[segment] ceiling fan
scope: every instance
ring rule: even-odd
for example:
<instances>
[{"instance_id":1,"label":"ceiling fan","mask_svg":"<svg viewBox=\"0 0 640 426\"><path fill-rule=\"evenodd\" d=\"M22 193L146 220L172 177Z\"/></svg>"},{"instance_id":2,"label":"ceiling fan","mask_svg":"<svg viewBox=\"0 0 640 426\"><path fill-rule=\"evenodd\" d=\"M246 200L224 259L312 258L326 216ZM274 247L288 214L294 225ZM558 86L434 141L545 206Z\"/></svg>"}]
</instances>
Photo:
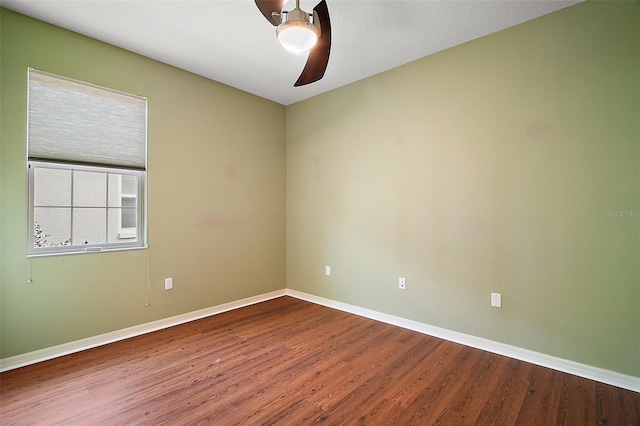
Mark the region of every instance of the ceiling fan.
<instances>
[{"instance_id":1,"label":"ceiling fan","mask_svg":"<svg viewBox=\"0 0 640 426\"><path fill-rule=\"evenodd\" d=\"M294 86L297 87L309 84L319 80L323 77L328 63L331 45L331 26L328 9L325 0L321 0L313 9L313 15L300 9L300 0L296 0L296 6L293 10L287 11L282 10L285 0L255 0L257 7L268 21L273 25L277 27L276 34L279 41L286 49L298 53L310 52L305 66Z\"/></svg>"}]
</instances>

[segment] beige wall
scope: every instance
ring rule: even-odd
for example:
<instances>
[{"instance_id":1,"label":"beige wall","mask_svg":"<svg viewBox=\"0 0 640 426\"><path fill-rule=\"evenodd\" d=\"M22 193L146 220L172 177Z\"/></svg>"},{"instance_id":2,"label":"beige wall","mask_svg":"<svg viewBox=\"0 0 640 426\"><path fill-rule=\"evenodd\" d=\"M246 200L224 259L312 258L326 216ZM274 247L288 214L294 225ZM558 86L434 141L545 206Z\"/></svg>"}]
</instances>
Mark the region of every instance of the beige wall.
<instances>
[{"instance_id":1,"label":"beige wall","mask_svg":"<svg viewBox=\"0 0 640 426\"><path fill-rule=\"evenodd\" d=\"M1 34L1 112L1 216L1 358L7 357L284 288L285 284L285 107L189 73L2 9ZM149 98L149 250L39 258L31 260L32 283L27 285L25 129L26 79L28 66ZM147 255L151 282L150 307L146 307ZM164 291L164 277L174 277L174 290Z\"/></svg>"},{"instance_id":2,"label":"beige wall","mask_svg":"<svg viewBox=\"0 0 640 426\"><path fill-rule=\"evenodd\" d=\"M640 97L640 7L633 3L583 3L287 107L287 284L289 288L634 376L640 376ZM503 293L503 309L490 308L490 292ZM407 291L397 290L400 276L406 277ZM332 265L331 277L324 276L325 265Z\"/></svg>"}]
</instances>

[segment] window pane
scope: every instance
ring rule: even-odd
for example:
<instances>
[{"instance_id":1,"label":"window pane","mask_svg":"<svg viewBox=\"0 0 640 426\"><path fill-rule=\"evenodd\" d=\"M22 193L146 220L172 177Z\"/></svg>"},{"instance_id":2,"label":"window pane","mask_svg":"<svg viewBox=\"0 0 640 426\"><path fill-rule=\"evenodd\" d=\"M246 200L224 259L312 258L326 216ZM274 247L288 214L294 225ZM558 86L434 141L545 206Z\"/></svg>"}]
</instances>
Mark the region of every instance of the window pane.
<instances>
[{"instance_id":1,"label":"window pane","mask_svg":"<svg viewBox=\"0 0 640 426\"><path fill-rule=\"evenodd\" d=\"M121 223L121 228L135 228L137 219L136 203L136 199L131 197L123 197L122 200Z\"/></svg>"},{"instance_id":2,"label":"window pane","mask_svg":"<svg viewBox=\"0 0 640 426\"><path fill-rule=\"evenodd\" d=\"M137 186L136 177L132 175L122 175L122 188L121 193L123 194L132 195L136 195L137 189L136 191Z\"/></svg>"},{"instance_id":3,"label":"window pane","mask_svg":"<svg viewBox=\"0 0 640 426\"><path fill-rule=\"evenodd\" d=\"M35 206L71 206L71 170L53 169L38 167L34 169L34 202Z\"/></svg>"},{"instance_id":4,"label":"window pane","mask_svg":"<svg viewBox=\"0 0 640 426\"><path fill-rule=\"evenodd\" d=\"M108 242L110 243L119 242L119 235L118 237L119 230L120 212L121 208L108 208Z\"/></svg>"},{"instance_id":5,"label":"window pane","mask_svg":"<svg viewBox=\"0 0 640 426\"><path fill-rule=\"evenodd\" d=\"M134 175L111 173L110 172L108 182L109 186L108 190L109 194L109 200L108 207L122 207L122 200L123 196L133 197L134 199L137 194L137 177Z\"/></svg>"},{"instance_id":6,"label":"window pane","mask_svg":"<svg viewBox=\"0 0 640 426\"><path fill-rule=\"evenodd\" d=\"M73 212L73 245L94 244L106 243L106 210L102 208L75 208Z\"/></svg>"},{"instance_id":7,"label":"window pane","mask_svg":"<svg viewBox=\"0 0 640 426\"><path fill-rule=\"evenodd\" d=\"M100 172L74 171L73 192L73 202L74 206L87 207L106 207L106 173Z\"/></svg>"},{"instance_id":8,"label":"window pane","mask_svg":"<svg viewBox=\"0 0 640 426\"><path fill-rule=\"evenodd\" d=\"M121 181L122 175L114 173L109 173L108 180L108 207L121 207Z\"/></svg>"},{"instance_id":9,"label":"window pane","mask_svg":"<svg viewBox=\"0 0 640 426\"><path fill-rule=\"evenodd\" d=\"M132 211L134 215L138 212L135 210L122 209L118 208L108 208L109 219L108 242L112 243L133 242L137 241L137 230L135 221L138 217L134 218L134 222L132 227L125 227L121 226L122 220L122 215L125 211L128 213Z\"/></svg>"},{"instance_id":10,"label":"window pane","mask_svg":"<svg viewBox=\"0 0 640 426\"><path fill-rule=\"evenodd\" d=\"M68 245L71 243L71 208L52 208L36 207L34 210L34 236L33 247L37 248Z\"/></svg>"}]
</instances>

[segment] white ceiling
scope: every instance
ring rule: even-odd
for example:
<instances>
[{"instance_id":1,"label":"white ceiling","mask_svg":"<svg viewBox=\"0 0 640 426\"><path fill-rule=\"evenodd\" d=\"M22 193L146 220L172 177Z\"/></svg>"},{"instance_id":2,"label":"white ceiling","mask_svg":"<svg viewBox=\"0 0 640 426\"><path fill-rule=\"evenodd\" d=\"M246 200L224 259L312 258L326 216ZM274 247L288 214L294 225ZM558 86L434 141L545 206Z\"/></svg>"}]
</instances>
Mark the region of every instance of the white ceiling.
<instances>
[{"instance_id":1,"label":"white ceiling","mask_svg":"<svg viewBox=\"0 0 640 426\"><path fill-rule=\"evenodd\" d=\"M535 18L577 3L583 0L466 0L413 1L353 0L327 0L332 26L332 50L327 70L323 79L307 86L294 88L293 84L304 67L306 55L294 55L281 48L275 37L275 27L268 23L251 0L110 0L61 1L57 0L2 0L2 6L15 11L126 49L274 101L287 105L399 66L434 53ZM301 0L301 8L310 12L319 0ZM290 9L294 1L289 0L285 9Z\"/></svg>"}]
</instances>

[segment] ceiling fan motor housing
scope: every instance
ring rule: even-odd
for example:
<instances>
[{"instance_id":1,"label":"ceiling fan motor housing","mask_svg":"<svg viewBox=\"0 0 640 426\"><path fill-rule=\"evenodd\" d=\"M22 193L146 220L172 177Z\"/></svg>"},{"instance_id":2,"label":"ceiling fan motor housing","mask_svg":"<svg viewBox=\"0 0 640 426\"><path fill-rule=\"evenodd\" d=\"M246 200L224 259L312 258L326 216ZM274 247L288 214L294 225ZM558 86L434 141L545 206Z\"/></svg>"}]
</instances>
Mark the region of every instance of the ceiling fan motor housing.
<instances>
[{"instance_id":1,"label":"ceiling fan motor housing","mask_svg":"<svg viewBox=\"0 0 640 426\"><path fill-rule=\"evenodd\" d=\"M321 30L317 19L314 19L314 23L310 22L308 14L299 8L296 8L288 12L283 12L282 17L282 23L276 28L276 35L281 44L289 50L298 53L303 53L313 48L320 36Z\"/></svg>"}]
</instances>

